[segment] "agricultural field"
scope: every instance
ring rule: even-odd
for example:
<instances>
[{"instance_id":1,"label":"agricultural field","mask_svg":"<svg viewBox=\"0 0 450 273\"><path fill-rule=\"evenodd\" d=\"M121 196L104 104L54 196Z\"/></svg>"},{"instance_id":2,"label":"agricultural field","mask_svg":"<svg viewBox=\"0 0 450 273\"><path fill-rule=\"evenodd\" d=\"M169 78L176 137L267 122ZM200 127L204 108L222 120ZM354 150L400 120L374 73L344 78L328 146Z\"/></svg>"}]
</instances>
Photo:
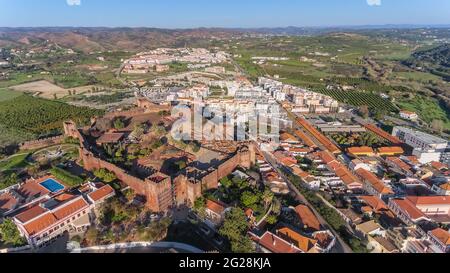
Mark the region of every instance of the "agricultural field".
<instances>
[{"instance_id":1,"label":"agricultural field","mask_svg":"<svg viewBox=\"0 0 450 273\"><path fill-rule=\"evenodd\" d=\"M59 86L45 80L31 82L15 86L11 86L10 89L22 92L28 92L38 96L44 98L50 99L61 98L68 95L70 90L70 92L76 91L74 92L78 93L82 93L90 90L93 86L85 86L77 88L69 89L64 89Z\"/></svg>"},{"instance_id":2,"label":"agricultural field","mask_svg":"<svg viewBox=\"0 0 450 273\"><path fill-rule=\"evenodd\" d=\"M357 106L368 106L372 110L376 110L381 111L386 113L395 112L399 110L388 100L382 98L377 94L352 91L330 90L323 89L321 90L316 90L316 91L326 95L330 96L339 101L350 105Z\"/></svg>"},{"instance_id":3,"label":"agricultural field","mask_svg":"<svg viewBox=\"0 0 450 273\"><path fill-rule=\"evenodd\" d=\"M442 120L445 130L450 131L448 123L450 119L450 88L444 74L435 73L440 68L424 70L416 69L421 61L428 64L431 60L437 59L445 63L445 48L431 41L414 39L404 33L385 33L381 30L379 36L371 32L356 31L351 33L335 33L306 37L268 37L257 39L242 39L233 46L231 51L237 64L254 80L261 76L277 77L284 83L306 88L328 95L343 103L358 107L366 104L372 111L377 110L386 113L397 112L401 110L408 110L417 112L422 120L429 124L434 120ZM251 58L251 57L284 57L290 59L276 61L270 60L259 62ZM384 99L379 95L383 93L389 95L390 99Z\"/></svg>"},{"instance_id":4,"label":"agricultural field","mask_svg":"<svg viewBox=\"0 0 450 273\"><path fill-rule=\"evenodd\" d=\"M62 129L62 123L66 120L71 119L82 124L88 122L91 117L97 115L101 115L104 111L91 109L84 107L76 107L60 102L38 98L27 95L23 95L6 101L0 102L0 126L1 130L0 137L0 146L17 143L28 140L51 134L60 133Z\"/></svg>"}]
</instances>

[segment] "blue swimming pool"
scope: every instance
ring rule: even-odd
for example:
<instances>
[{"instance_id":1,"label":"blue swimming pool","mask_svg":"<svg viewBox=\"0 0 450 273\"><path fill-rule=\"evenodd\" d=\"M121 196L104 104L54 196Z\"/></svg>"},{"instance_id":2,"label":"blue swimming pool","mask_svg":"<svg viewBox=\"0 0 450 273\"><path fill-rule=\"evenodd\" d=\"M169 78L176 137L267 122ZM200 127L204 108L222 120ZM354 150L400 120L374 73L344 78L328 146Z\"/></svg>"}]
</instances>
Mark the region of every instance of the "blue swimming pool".
<instances>
[{"instance_id":1,"label":"blue swimming pool","mask_svg":"<svg viewBox=\"0 0 450 273\"><path fill-rule=\"evenodd\" d=\"M51 192L53 193L58 192L64 189L65 187L61 184L53 179L48 179L43 182L39 184L41 185L47 189Z\"/></svg>"}]
</instances>

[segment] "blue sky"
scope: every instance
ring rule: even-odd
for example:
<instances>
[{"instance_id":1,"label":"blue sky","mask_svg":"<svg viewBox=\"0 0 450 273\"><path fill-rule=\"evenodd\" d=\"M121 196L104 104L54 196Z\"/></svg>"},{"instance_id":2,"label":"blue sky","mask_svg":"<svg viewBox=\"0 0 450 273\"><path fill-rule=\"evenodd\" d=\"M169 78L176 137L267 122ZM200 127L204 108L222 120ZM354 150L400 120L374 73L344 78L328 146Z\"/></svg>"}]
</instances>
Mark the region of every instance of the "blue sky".
<instances>
[{"instance_id":1,"label":"blue sky","mask_svg":"<svg viewBox=\"0 0 450 273\"><path fill-rule=\"evenodd\" d=\"M136 27L179 28L204 27L265 27L363 25L396 24L450 24L450 0L37 0L0 0L0 27L47 26L100 26L117 27L121 26Z\"/></svg>"}]
</instances>

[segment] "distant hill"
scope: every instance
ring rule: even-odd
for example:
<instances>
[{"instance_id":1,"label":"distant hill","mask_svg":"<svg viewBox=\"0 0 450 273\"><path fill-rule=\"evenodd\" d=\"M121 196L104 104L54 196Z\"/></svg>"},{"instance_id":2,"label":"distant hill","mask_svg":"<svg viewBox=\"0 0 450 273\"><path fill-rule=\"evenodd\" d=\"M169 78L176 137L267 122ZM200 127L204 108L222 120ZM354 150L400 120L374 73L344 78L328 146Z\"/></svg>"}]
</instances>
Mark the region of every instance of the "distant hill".
<instances>
[{"instance_id":1,"label":"distant hill","mask_svg":"<svg viewBox=\"0 0 450 273\"><path fill-rule=\"evenodd\" d=\"M450 44L447 43L434 48L422 51L415 52L408 60L404 61L404 64L410 67L410 68L419 69L419 68L423 70L428 71L436 75L443 77L445 81L450 81Z\"/></svg>"},{"instance_id":2,"label":"distant hill","mask_svg":"<svg viewBox=\"0 0 450 273\"><path fill-rule=\"evenodd\" d=\"M0 47L11 46L28 46L48 42L55 43L59 45L88 53L93 51L112 50L138 51L158 47L175 47L189 45L195 45L199 42L214 39L229 39L239 35L274 35L311 36L337 32L374 33L380 32L384 35L398 35L403 32L413 32L413 37L417 40L417 33L421 26L391 25L384 26L354 26L332 27L297 27L293 26L274 28L211 28L177 29L137 28L117 28L95 27L88 28L68 27L47 27L25 28L14 28L0 27ZM449 28L442 26L436 26L434 35L438 37L450 35Z\"/></svg>"},{"instance_id":3,"label":"distant hill","mask_svg":"<svg viewBox=\"0 0 450 273\"><path fill-rule=\"evenodd\" d=\"M71 49L82 51L86 53L94 51L113 50L136 51L144 50L157 47L172 47L183 46L187 43L204 39L221 38L232 38L234 34L243 33L232 30L210 29L165 30L163 29L138 28L0 28L0 46L26 46L32 44L44 43L48 41Z\"/></svg>"}]
</instances>

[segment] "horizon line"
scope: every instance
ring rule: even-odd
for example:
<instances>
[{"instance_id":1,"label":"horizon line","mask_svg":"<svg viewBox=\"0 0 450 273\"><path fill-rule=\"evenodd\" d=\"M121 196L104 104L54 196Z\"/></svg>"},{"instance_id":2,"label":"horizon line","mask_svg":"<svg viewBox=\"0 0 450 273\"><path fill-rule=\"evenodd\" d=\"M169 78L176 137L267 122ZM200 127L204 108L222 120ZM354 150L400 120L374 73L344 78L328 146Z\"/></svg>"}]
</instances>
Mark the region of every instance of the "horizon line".
<instances>
[{"instance_id":1,"label":"horizon line","mask_svg":"<svg viewBox=\"0 0 450 273\"><path fill-rule=\"evenodd\" d=\"M321 25L297 26L292 25L284 26L264 26L252 27L236 26L234 27L230 26L226 27L222 26L206 26L184 27L166 27L144 26L66 26L62 25L48 26L0 26L0 28L20 29L29 28L29 29L36 28L100 28L113 29L126 28L135 29L142 28L153 29L176 30L208 29L228 29L232 30L239 29L245 30L252 29L276 29L299 28L321 29L334 28L346 28L381 27L379 28L385 27L389 28L402 27L416 28L427 27L439 27L450 28L450 23L438 24L411 24L407 23L399 24L391 24L353 24L345 25L327 25L319 26Z\"/></svg>"}]
</instances>

